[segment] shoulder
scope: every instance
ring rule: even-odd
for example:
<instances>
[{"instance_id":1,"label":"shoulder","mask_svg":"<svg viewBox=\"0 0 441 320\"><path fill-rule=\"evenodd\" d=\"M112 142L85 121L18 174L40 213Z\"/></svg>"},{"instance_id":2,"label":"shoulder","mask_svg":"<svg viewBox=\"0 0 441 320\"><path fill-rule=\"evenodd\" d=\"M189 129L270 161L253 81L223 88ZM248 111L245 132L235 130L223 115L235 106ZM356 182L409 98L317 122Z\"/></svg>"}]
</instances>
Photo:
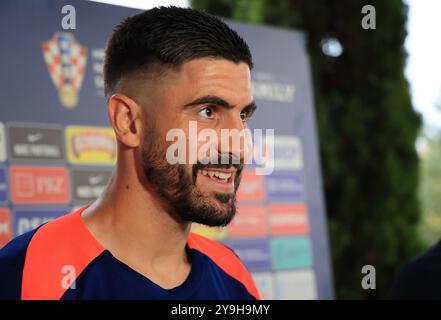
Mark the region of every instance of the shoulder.
<instances>
[{"instance_id":1,"label":"shoulder","mask_svg":"<svg viewBox=\"0 0 441 320\"><path fill-rule=\"evenodd\" d=\"M393 299L441 299L441 241L440 241L424 253L401 266L395 277L390 296Z\"/></svg>"},{"instance_id":2,"label":"shoulder","mask_svg":"<svg viewBox=\"0 0 441 320\"><path fill-rule=\"evenodd\" d=\"M229 269L236 272L248 272L240 259L232 249L225 245L212 239L205 237L195 233L190 233L188 244L191 249L195 249L206 255L213 260L216 264L229 265Z\"/></svg>"},{"instance_id":3,"label":"shoulder","mask_svg":"<svg viewBox=\"0 0 441 320\"><path fill-rule=\"evenodd\" d=\"M207 256L219 267L230 276L242 283L251 295L260 300L260 296L252 278L250 274L240 259L232 249L223 244L216 241L194 233L190 233L188 244L191 249L197 250Z\"/></svg>"},{"instance_id":4,"label":"shoulder","mask_svg":"<svg viewBox=\"0 0 441 320\"><path fill-rule=\"evenodd\" d=\"M203 236L193 232L191 232L189 236L188 243L191 248L196 249L204 253L219 254L226 254L229 258L240 261L239 257L235 254L233 250L224 244L209 238Z\"/></svg>"},{"instance_id":5,"label":"shoulder","mask_svg":"<svg viewBox=\"0 0 441 320\"><path fill-rule=\"evenodd\" d=\"M12 239L5 247L0 250L0 281L2 284L0 287L0 300L9 299L20 299L21 291L22 275L27 249L31 240L38 228Z\"/></svg>"},{"instance_id":6,"label":"shoulder","mask_svg":"<svg viewBox=\"0 0 441 320\"><path fill-rule=\"evenodd\" d=\"M24 299L60 299L66 290L65 286L59 286L63 281L64 274L67 267L75 271L75 275L79 275L89 264L94 259L102 253L103 249L101 245L95 240L86 227L81 217L81 212L86 208L82 208L78 210L53 220L42 226L35 234L29 243L23 268L22 293L21 297Z\"/></svg>"},{"instance_id":7,"label":"shoulder","mask_svg":"<svg viewBox=\"0 0 441 320\"><path fill-rule=\"evenodd\" d=\"M27 290L28 278L44 278L42 275L47 273L46 263L61 250L56 250L60 243L60 239L69 235L72 230L72 214L63 216L44 224L37 228L15 238L0 250L0 299L22 299ZM75 238L71 235L70 237Z\"/></svg>"}]
</instances>

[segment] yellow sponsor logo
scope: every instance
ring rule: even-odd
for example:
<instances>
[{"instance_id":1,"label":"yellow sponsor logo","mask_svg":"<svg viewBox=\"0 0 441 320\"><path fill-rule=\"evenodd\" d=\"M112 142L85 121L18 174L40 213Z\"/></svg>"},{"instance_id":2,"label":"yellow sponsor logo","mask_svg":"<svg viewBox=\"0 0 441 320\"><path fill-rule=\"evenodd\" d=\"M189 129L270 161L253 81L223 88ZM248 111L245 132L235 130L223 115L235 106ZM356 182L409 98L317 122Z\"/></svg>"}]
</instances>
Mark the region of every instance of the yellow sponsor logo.
<instances>
[{"instance_id":1,"label":"yellow sponsor logo","mask_svg":"<svg viewBox=\"0 0 441 320\"><path fill-rule=\"evenodd\" d=\"M66 127L66 140L68 162L75 164L106 164L111 165L116 163L116 139L112 128L106 127L93 127L71 126Z\"/></svg>"}]
</instances>

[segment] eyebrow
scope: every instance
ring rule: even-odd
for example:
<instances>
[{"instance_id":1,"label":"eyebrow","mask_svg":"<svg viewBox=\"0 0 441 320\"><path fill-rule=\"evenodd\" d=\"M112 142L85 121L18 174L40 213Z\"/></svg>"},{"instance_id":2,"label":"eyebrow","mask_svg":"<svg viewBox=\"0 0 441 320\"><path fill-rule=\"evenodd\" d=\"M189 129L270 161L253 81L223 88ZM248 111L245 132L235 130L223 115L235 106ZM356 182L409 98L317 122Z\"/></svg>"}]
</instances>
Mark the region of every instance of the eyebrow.
<instances>
[{"instance_id":1,"label":"eyebrow","mask_svg":"<svg viewBox=\"0 0 441 320\"><path fill-rule=\"evenodd\" d=\"M229 103L225 100L224 99L217 96L209 95L202 97L195 100L184 105L184 108L188 108L200 105L206 104L210 104L219 106L227 109L231 109L235 107L236 106ZM253 111L258 108L253 100L252 102L243 108L244 109L250 109Z\"/></svg>"}]
</instances>

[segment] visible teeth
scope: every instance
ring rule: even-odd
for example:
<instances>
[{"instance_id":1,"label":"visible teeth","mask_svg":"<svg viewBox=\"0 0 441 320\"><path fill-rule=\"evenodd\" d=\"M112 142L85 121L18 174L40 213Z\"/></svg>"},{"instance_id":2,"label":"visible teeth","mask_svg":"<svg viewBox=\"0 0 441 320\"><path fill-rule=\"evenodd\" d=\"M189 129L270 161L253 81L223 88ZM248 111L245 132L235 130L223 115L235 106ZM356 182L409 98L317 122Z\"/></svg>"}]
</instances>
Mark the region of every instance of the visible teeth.
<instances>
[{"instance_id":1,"label":"visible teeth","mask_svg":"<svg viewBox=\"0 0 441 320\"><path fill-rule=\"evenodd\" d=\"M201 173L206 176L215 177L216 177L222 180L227 180L233 175L230 173L226 173L217 171L213 171L201 170Z\"/></svg>"},{"instance_id":2,"label":"visible teeth","mask_svg":"<svg viewBox=\"0 0 441 320\"><path fill-rule=\"evenodd\" d=\"M225 180L230 178L231 177L231 173L226 173L218 172L218 176L220 179L224 179Z\"/></svg>"}]
</instances>

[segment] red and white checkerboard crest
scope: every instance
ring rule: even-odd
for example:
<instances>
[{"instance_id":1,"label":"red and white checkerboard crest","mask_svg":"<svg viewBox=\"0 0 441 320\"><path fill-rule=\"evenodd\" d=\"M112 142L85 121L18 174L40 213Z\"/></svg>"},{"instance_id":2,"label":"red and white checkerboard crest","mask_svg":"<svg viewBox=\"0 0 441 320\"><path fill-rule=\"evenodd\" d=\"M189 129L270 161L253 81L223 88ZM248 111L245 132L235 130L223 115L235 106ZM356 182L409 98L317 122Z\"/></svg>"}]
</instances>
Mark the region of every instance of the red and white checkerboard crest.
<instances>
[{"instance_id":1,"label":"red and white checkerboard crest","mask_svg":"<svg viewBox=\"0 0 441 320\"><path fill-rule=\"evenodd\" d=\"M45 61L52 81L58 92L60 101L63 106L67 108L74 108L78 103L78 96L84 76L87 60L87 49L76 41L74 37L71 33L60 32L56 32L51 39L42 44L42 49Z\"/></svg>"}]
</instances>

